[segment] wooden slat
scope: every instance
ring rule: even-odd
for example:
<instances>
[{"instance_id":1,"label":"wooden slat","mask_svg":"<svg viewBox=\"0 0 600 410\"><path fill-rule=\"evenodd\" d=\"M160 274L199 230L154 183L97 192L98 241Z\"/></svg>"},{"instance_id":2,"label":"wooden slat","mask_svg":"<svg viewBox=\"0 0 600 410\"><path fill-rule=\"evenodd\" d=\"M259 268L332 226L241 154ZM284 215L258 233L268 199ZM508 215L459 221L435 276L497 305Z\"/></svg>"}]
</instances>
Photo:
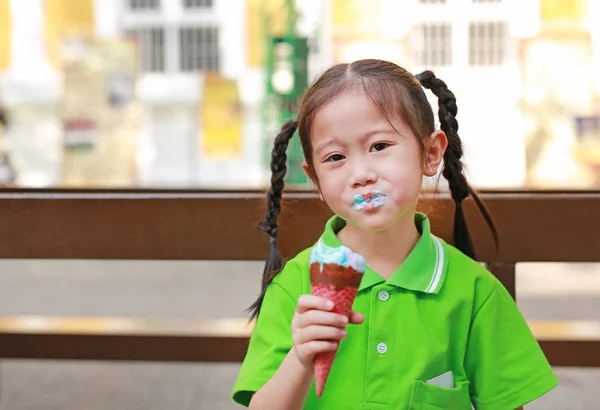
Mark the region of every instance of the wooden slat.
<instances>
[{"instance_id":1,"label":"wooden slat","mask_svg":"<svg viewBox=\"0 0 600 410\"><path fill-rule=\"evenodd\" d=\"M495 263L490 266L491 272L500 280L512 297L516 300L516 263Z\"/></svg>"},{"instance_id":2,"label":"wooden slat","mask_svg":"<svg viewBox=\"0 0 600 410\"><path fill-rule=\"evenodd\" d=\"M187 362L240 362L245 355L251 327L245 319L226 319L189 321L167 320L145 320L121 318L79 318L34 316L36 317L8 317L0 318L0 358L21 359L40 359L120 361Z\"/></svg>"},{"instance_id":3,"label":"wooden slat","mask_svg":"<svg viewBox=\"0 0 600 410\"><path fill-rule=\"evenodd\" d=\"M241 362L245 355L252 326L244 319L223 319L188 321L167 320L159 321L119 318L12 317L0 319L0 357L14 359L64 359L87 360L189 362ZM600 350L600 322L561 322L531 321L529 325L552 365L565 366L600 367L600 355L594 354Z\"/></svg>"},{"instance_id":4,"label":"wooden slat","mask_svg":"<svg viewBox=\"0 0 600 410\"><path fill-rule=\"evenodd\" d=\"M531 321L529 324L551 364L555 366L584 367L600 367L600 321Z\"/></svg>"},{"instance_id":5,"label":"wooden slat","mask_svg":"<svg viewBox=\"0 0 600 410\"><path fill-rule=\"evenodd\" d=\"M0 258L159 259L238 260L259 260L265 257L268 245L266 235L255 228L264 215L264 195L257 193L178 193L64 192L9 192L0 195L0 236L4 238L0 251ZM598 232L600 232L600 193L484 193L482 195L498 227L501 245L497 261L503 263L535 261L584 262L600 261ZM330 212L313 193L287 194L281 217L281 248L284 256L289 257L313 243L321 232ZM480 260L489 261L495 257L490 233L469 199L465 208ZM437 194L431 207L424 208L431 216L434 232L449 242L451 237L453 205L446 195Z\"/></svg>"},{"instance_id":6,"label":"wooden slat","mask_svg":"<svg viewBox=\"0 0 600 410\"><path fill-rule=\"evenodd\" d=\"M69 335L128 335L132 334L151 337L177 334L183 337L248 337L253 327L253 323L243 318L229 318L207 319L183 320L175 318L163 319L147 319L120 317L65 317L43 316L9 316L0 318L0 335L13 334L46 334Z\"/></svg>"}]
</instances>

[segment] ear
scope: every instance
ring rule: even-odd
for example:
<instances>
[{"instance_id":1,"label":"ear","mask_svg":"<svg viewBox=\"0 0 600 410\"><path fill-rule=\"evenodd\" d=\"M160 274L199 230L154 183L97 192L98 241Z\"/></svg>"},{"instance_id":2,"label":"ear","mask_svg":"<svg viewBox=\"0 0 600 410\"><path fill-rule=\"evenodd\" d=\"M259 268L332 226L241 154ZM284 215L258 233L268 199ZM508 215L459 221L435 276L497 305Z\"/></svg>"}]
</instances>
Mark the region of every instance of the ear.
<instances>
[{"instance_id":1,"label":"ear","mask_svg":"<svg viewBox=\"0 0 600 410\"><path fill-rule=\"evenodd\" d=\"M310 180L313 180L312 174L310 169L306 161L303 161L302 163L302 167L305 173Z\"/></svg>"},{"instance_id":2,"label":"ear","mask_svg":"<svg viewBox=\"0 0 600 410\"><path fill-rule=\"evenodd\" d=\"M448 144L447 136L443 131L439 130L434 132L425 139L425 155L424 174L429 177L435 176L442 160Z\"/></svg>"},{"instance_id":3,"label":"ear","mask_svg":"<svg viewBox=\"0 0 600 410\"><path fill-rule=\"evenodd\" d=\"M304 171L307 176L317 187L318 193L319 193L319 197L323 202L324 200L324 199L319 188L314 179L311 171L306 161L303 161L302 163L302 167Z\"/></svg>"}]
</instances>

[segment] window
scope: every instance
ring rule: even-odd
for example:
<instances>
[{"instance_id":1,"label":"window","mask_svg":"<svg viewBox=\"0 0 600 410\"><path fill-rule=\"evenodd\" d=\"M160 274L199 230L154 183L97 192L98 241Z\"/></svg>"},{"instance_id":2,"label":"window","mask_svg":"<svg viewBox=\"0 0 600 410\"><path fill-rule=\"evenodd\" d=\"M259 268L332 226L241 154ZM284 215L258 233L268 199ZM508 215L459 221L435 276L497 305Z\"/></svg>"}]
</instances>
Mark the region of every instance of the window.
<instances>
[{"instance_id":1,"label":"window","mask_svg":"<svg viewBox=\"0 0 600 410\"><path fill-rule=\"evenodd\" d=\"M192 71L211 70L217 71L219 68L219 31L217 27L187 27L181 29L179 33L180 61L181 71L188 72Z\"/></svg>"},{"instance_id":2,"label":"window","mask_svg":"<svg viewBox=\"0 0 600 410\"><path fill-rule=\"evenodd\" d=\"M129 8L136 11L143 10L156 10L160 8L160 0L129 0Z\"/></svg>"},{"instance_id":3,"label":"window","mask_svg":"<svg viewBox=\"0 0 600 410\"><path fill-rule=\"evenodd\" d=\"M220 71L222 63L219 45L223 33L219 16L215 9L216 0L127 0L129 9L125 10L124 31L137 43L139 52L138 65L142 73L195 73L201 71Z\"/></svg>"},{"instance_id":4,"label":"window","mask_svg":"<svg viewBox=\"0 0 600 410\"><path fill-rule=\"evenodd\" d=\"M184 0L184 6L186 9L203 8L209 8L213 7L213 0Z\"/></svg>"},{"instance_id":5,"label":"window","mask_svg":"<svg viewBox=\"0 0 600 410\"><path fill-rule=\"evenodd\" d=\"M506 22L472 22L469 26L469 64L475 66L483 66L500 65L504 63L506 52L506 45L508 33Z\"/></svg>"},{"instance_id":6,"label":"window","mask_svg":"<svg viewBox=\"0 0 600 410\"><path fill-rule=\"evenodd\" d=\"M416 63L420 65L429 67L450 65L452 62L452 46L451 27L450 23L425 23L419 25L414 28L413 39L414 52L413 56Z\"/></svg>"},{"instance_id":7,"label":"window","mask_svg":"<svg viewBox=\"0 0 600 410\"><path fill-rule=\"evenodd\" d=\"M132 29L127 31L127 35L136 40L138 45L139 59L141 67L140 67L143 72L165 72L165 33L163 28L153 27L155 28L142 28Z\"/></svg>"}]
</instances>

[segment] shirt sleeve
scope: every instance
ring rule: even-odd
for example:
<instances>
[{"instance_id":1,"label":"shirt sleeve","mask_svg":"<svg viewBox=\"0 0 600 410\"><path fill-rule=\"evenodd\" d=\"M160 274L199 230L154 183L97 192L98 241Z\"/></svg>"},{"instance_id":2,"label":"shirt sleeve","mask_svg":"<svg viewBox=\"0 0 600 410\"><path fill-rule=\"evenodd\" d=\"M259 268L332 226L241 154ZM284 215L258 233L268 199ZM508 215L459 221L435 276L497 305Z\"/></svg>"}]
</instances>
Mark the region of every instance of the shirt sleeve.
<instances>
[{"instance_id":1,"label":"shirt sleeve","mask_svg":"<svg viewBox=\"0 0 600 410\"><path fill-rule=\"evenodd\" d=\"M477 410L500 410L515 409L528 403L543 395L557 385L558 381L549 363L513 299L501 283L496 280L494 287L475 315L471 325L465 360L465 367L470 383L471 399Z\"/></svg>"},{"instance_id":2,"label":"shirt sleeve","mask_svg":"<svg viewBox=\"0 0 600 410\"><path fill-rule=\"evenodd\" d=\"M248 349L233 390L232 397L235 402L247 407L254 393L260 389L275 373L292 347L291 324L297 302L297 297L293 297L289 292L276 281L269 285L264 298L260 313L251 336ZM286 265L279 275L290 274L289 270L296 270L292 264Z\"/></svg>"}]
</instances>

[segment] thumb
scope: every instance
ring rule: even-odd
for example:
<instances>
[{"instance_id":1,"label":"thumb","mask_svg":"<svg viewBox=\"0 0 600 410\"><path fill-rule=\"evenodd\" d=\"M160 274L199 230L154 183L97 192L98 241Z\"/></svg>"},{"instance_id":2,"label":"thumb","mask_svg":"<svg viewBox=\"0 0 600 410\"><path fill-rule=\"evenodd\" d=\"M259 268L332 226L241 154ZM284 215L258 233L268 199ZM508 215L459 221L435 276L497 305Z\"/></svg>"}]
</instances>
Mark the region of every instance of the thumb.
<instances>
[{"instance_id":1,"label":"thumb","mask_svg":"<svg viewBox=\"0 0 600 410\"><path fill-rule=\"evenodd\" d=\"M350 318L349 322L352 324L360 324L364 322L364 315L358 312L353 311L350 316Z\"/></svg>"}]
</instances>

